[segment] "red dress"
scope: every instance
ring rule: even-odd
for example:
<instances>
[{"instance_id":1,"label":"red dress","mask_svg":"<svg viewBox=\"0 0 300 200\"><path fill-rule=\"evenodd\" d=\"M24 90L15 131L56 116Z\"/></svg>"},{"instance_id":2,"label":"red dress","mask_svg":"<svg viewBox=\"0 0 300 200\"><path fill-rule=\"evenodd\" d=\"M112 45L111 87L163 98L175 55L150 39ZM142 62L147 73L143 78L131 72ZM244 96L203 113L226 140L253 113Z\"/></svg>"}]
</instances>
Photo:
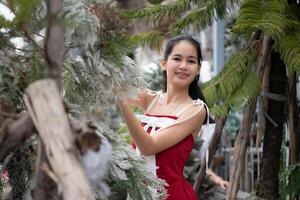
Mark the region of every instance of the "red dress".
<instances>
[{"instance_id":1,"label":"red dress","mask_svg":"<svg viewBox=\"0 0 300 200\"><path fill-rule=\"evenodd\" d=\"M184 178L183 172L184 166L187 161L192 150L194 145L194 139L192 134L190 134L181 141L175 145L154 155L145 157L148 168L160 178L164 180L168 183L168 186L166 187L168 195L167 200L198 200L196 193L193 189L189 182ZM141 115L137 115L137 117L140 121L145 131L147 131L151 135L157 134L156 130L166 128L179 123L175 120L188 108L192 106L200 106L204 107L205 103L198 99L193 101L193 104L188 105L175 115L174 116L168 115L155 115L149 114ZM156 97L153 99L145 113L149 113L153 105L158 101L163 101L163 96L161 91L155 93ZM194 114L183 121L190 119L198 113L194 113ZM138 148L136 148L138 154L140 154Z\"/></svg>"},{"instance_id":2,"label":"red dress","mask_svg":"<svg viewBox=\"0 0 300 200\"><path fill-rule=\"evenodd\" d=\"M186 163L193 148L194 143L194 139L192 134L190 134L179 143L165 150L160 152L155 155L156 169L156 175L160 178L164 180L168 183L168 186L166 187L168 195L167 200L197 200L197 196L195 192L190 184L185 178L183 174L183 169ZM177 116L155 115L146 114L150 119L156 118L159 122L163 123L164 119L167 118L173 119L175 121L177 118ZM142 123L142 125L147 131L150 134L153 127L154 126L146 127L147 123ZM158 130L160 127L155 126L155 130Z\"/></svg>"}]
</instances>

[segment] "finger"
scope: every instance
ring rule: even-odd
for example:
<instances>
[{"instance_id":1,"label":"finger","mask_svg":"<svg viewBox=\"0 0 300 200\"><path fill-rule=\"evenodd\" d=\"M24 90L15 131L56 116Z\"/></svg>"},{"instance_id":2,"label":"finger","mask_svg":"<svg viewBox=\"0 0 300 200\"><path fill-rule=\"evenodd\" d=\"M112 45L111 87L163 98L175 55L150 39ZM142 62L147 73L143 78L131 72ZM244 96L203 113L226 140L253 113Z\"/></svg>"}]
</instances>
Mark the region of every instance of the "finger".
<instances>
[{"instance_id":1,"label":"finger","mask_svg":"<svg viewBox=\"0 0 300 200\"><path fill-rule=\"evenodd\" d=\"M229 187L229 183L228 182L224 182L223 184L225 188L225 189Z\"/></svg>"}]
</instances>

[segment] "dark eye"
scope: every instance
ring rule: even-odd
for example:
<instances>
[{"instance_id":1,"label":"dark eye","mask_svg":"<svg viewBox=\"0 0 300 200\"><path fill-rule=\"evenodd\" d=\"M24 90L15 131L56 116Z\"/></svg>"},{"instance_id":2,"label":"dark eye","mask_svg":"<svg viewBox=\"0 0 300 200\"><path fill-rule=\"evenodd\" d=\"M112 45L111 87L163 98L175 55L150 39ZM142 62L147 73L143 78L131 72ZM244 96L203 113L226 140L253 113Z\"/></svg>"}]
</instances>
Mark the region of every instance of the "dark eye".
<instances>
[{"instance_id":1,"label":"dark eye","mask_svg":"<svg viewBox=\"0 0 300 200\"><path fill-rule=\"evenodd\" d=\"M179 61L181 59L178 57L173 57L172 60Z\"/></svg>"},{"instance_id":2,"label":"dark eye","mask_svg":"<svg viewBox=\"0 0 300 200\"><path fill-rule=\"evenodd\" d=\"M190 60L187 62L194 64L197 62L194 60Z\"/></svg>"}]
</instances>

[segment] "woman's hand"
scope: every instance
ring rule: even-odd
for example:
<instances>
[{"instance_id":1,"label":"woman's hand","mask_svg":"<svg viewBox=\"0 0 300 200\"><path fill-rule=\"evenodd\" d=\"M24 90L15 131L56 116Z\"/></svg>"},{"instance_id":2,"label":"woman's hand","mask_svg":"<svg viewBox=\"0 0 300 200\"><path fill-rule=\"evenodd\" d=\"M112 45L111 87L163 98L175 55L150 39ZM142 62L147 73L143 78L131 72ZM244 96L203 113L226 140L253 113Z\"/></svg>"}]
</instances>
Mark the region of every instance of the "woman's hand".
<instances>
[{"instance_id":1,"label":"woman's hand","mask_svg":"<svg viewBox=\"0 0 300 200\"><path fill-rule=\"evenodd\" d=\"M208 175L209 175L212 182L216 185L222 188L223 189L227 189L229 186L229 182L225 180L216 174L211 170L209 170Z\"/></svg>"},{"instance_id":2,"label":"woman's hand","mask_svg":"<svg viewBox=\"0 0 300 200\"><path fill-rule=\"evenodd\" d=\"M230 182L226 181L220 177L216 178L216 180L214 182L215 184L223 189L227 189L229 187L229 183Z\"/></svg>"},{"instance_id":3,"label":"woman's hand","mask_svg":"<svg viewBox=\"0 0 300 200\"><path fill-rule=\"evenodd\" d=\"M122 92L121 87L114 86L112 89L112 91L115 96L115 100L116 104L120 106L125 105L129 103L129 99L128 95L124 92Z\"/></svg>"},{"instance_id":4,"label":"woman's hand","mask_svg":"<svg viewBox=\"0 0 300 200\"><path fill-rule=\"evenodd\" d=\"M115 94L115 99L116 103L120 106L129 105L134 105L142 109L142 110L146 110L149 104L153 99L154 94L151 94L151 91L147 89L137 89L130 94L125 93L124 91L120 91L120 89L116 90L113 89L113 93Z\"/></svg>"}]
</instances>

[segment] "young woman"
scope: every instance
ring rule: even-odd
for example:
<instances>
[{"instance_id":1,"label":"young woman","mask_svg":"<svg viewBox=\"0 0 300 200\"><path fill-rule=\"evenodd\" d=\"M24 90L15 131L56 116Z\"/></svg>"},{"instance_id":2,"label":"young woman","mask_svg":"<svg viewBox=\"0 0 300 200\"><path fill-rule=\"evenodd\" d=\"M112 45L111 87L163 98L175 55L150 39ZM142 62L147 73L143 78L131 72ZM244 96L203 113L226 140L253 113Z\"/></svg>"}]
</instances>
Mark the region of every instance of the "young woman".
<instances>
[{"instance_id":1,"label":"young woman","mask_svg":"<svg viewBox=\"0 0 300 200\"><path fill-rule=\"evenodd\" d=\"M207 117L207 111L198 83L202 57L199 43L190 36L177 36L169 41L166 46L164 57L161 61L161 66L166 74L166 90L164 93L160 92L149 92L149 90L141 90L137 99L117 99L121 111L130 133L139 152L146 157L148 165L159 178L163 179L167 182L168 186L166 187L168 194L167 200L196 200L197 196L192 187L185 179L183 175L183 169L186 162L193 147L196 138L204 121ZM135 104L145 111L144 115L138 116L131 110L130 104Z\"/></svg>"}]
</instances>

